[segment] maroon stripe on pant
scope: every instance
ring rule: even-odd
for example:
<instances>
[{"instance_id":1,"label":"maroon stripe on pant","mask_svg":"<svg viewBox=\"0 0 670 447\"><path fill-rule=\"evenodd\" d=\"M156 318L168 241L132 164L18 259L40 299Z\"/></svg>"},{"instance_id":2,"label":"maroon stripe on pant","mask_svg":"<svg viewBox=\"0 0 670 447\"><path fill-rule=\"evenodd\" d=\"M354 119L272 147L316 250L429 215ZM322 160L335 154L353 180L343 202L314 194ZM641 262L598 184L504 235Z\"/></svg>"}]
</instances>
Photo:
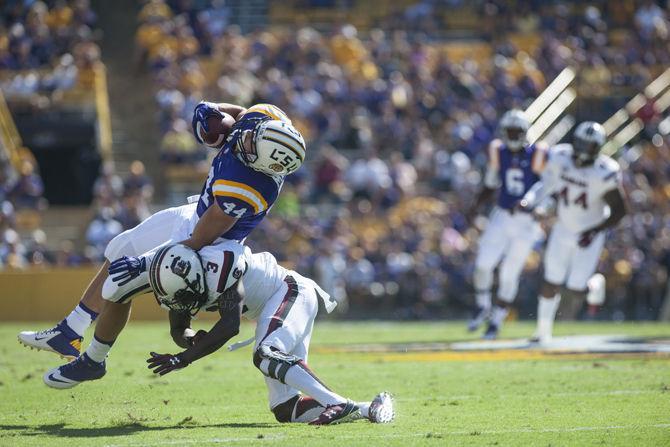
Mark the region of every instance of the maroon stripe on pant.
<instances>
[{"instance_id":1,"label":"maroon stripe on pant","mask_svg":"<svg viewBox=\"0 0 670 447\"><path fill-rule=\"evenodd\" d=\"M289 275L287 275L284 280L289 288L277 309L277 310L273 315L267 331L263 339L267 338L270 334L279 328L282 327L284 320L295 302L298 295L298 287L297 283L293 277Z\"/></svg>"},{"instance_id":2,"label":"maroon stripe on pant","mask_svg":"<svg viewBox=\"0 0 670 447\"><path fill-rule=\"evenodd\" d=\"M224 251L224 255L223 262L219 279L217 286L217 292L222 294L225 290L225 286L227 282L228 277L233 266L233 260L234 256L231 251Z\"/></svg>"}]
</instances>

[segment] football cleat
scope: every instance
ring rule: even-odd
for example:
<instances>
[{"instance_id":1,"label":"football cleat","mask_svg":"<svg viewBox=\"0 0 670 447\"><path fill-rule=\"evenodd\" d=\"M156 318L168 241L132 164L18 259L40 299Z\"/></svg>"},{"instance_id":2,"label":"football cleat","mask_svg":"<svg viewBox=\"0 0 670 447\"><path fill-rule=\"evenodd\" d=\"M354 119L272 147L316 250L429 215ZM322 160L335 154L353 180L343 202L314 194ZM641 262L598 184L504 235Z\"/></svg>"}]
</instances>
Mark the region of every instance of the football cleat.
<instances>
[{"instance_id":1,"label":"football cleat","mask_svg":"<svg viewBox=\"0 0 670 447\"><path fill-rule=\"evenodd\" d=\"M493 340L497 339L499 330L498 326L491 323L489 323L488 327L485 333L483 334L482 339L487 340Z\"/></svg>"},{"instance_id":2,"label":"football cleat","mask_svg":"<svg viewBox=\"0 0 670 447\"><path fill-rule=\"evenodd\" d=\"M311 425L326 425L337 424L355 421L361 418L360 408L352 401L348 401L344 403L328 406L320 415L309 423Z\"/></svg>"},{"instance_id":3,"label":"football cleat","mask_svg":"<svg viewBox=\"0 0 670 447\"><path fill-rule=\"evenodd\" d=\"M81 345L83 338L77 334L62 321L53 328L36 332L32 331L24 331L19 333L18 337L18 341L25 346L33 349L49 351L53 352L68 360L76 359L80 354Z\"/></svg>"},{"instance_id":4,"label":"football cleat","mask_svg":"<svg viewBox=\"0 0 670 447\"><path fill-rule=\"evenodd\" d=\"M468 326L468 331L473 332L477 330L481 325L489 316L490 312L490 308L484 307L477 307L474 313L473 318L469 321Z\"/></svg>"},{"instance_id":5,"label":"football cleat","mask_svg":"<svg viewBox=\"0 0 670 447\"><path fill-rule=\"evenodd\" d=\"M375 396L369 408L369 421L375 423L391 423L395 418L394 401L392 395L388 392L384 391Z\"/></svg>"},{"instance_id":6,"label":"football cleat","mask_svg":"<svg viewBox=\"0 0 670 447\"><path fill-rule=\"evenodd\" d=\"M56 368L47 371L43 377L44 383L50 387L60 389L67 389L75 386L82 382L100 379L106 374L106 369L105 362L99 363L92 360L84 353L71 362Z\"/></svg>"}]
</instances>

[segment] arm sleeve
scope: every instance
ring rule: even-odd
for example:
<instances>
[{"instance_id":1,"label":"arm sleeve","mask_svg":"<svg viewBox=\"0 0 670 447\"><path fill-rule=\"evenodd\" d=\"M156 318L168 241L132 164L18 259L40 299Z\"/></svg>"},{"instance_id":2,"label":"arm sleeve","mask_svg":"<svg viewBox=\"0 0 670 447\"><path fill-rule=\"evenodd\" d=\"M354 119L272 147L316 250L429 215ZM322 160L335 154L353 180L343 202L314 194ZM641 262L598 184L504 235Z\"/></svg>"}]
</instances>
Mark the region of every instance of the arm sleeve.
<instances>
[{"instance_id":1,"label":"arm sleeve","mask_svg":"<svg viewBox=\"0 0 670 447\"><path fill-rule=\"evenodd\" d=\"M542 173L540 180L534 184L524 196L522 200L527 201L530 207L534 208L552 194L559 184L559 170L556 163L548 162Z\"/></svg>"},{"instance_id":2,"label":"arm sleeve","mask_svg":"<svg viewBox=\"0 0 670 447\"><path fill-rule=\"evenodd\" d=\"M499 150L501 144L499 140L493 140L488 147L488 161L484 177L484 184L486 188L492 189L496 189L500 186L501 182L499 173L500 169Z\"/></svg>"}]
</instances>

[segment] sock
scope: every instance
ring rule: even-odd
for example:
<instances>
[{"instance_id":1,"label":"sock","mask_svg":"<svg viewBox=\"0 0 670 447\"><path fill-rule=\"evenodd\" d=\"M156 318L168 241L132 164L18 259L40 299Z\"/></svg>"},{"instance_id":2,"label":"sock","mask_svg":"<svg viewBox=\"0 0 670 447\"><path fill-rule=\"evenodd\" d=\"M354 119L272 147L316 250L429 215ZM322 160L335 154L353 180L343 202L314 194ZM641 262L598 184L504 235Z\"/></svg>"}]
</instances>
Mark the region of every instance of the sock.
<instances>
[{"instance_id":1,"label":"sock","mask_svg":"<svg viewBox=\"0 0 670 447\"><path fill-rule=\"evenodd\" d=\"M356 402L356 404L359 408L362 416L365 418L369 418L369 410L371 402Z\"/></svg>"},{"instance_id":2,"label":"sock","mask_svg":"<svg viewBox=\"0 0 670 447\"><path fill-rule=\"evenodd\" d=\"M320 404L314 399L308 396L300 396L299 400L296 402L291 419L291 422L307 423L310 422L319 416L326 408Z\"/></svg>"},{"instance_id":3,"label":"sock","mask_svg":"<svg viewBox=\"0 0 670 447\"><path fill-rule=\"evenodd\" d=\"M80 302L68 316L62 321L77 334L78 334L81 338L86 330L98 316L98 313L90 309L81 302Z\"/></svg>"},{"instance_id":4,"label":"sock","mask_svg":"<svg viewBox=\"0 0 670 447\"><path fill-rule=\"evenodd\" d=\"M308 367L302 360L301 362L289 368L284 378L284 383L300 391L304 394L311 397L323 406L329 406L339 404L347 401L347 399L335 393L325 386Z\"/></svg>"},{"instance_id":5,"label":"sock","mask_svg":"<svg viewBox=\"0 0 670 447\"><path fill-rule=\"evenodd\" d=\"M560 294L556 294L553 298L546 298L540 295L538 302L537 331L537 335L541 337L552 337L553 325L557 309L560 302Z\"/></svg>"},{"instance_id":6,"label":"sock","mask_svg":"<svg viewBox=\"0 0 670 447\"><path fill-rule=\"evenodd\" d=\"M98 337L94 336L90 343L85 352L87 356L96 362L101 363L105 360L108 354L111 349L114 342L107 342L99 339Z\"/></svg>"},{"instance_id":7,"label":"sock","mask_svg":"<svg viewBox=\"0 0 670 447\"><path fill-rule=\"evenodd\" d=\"M507 307L500 306L499 304L495 304L492 309L491 314L489 319L490 323L498 328L500 328L507 315L509 311Z\"/></svg>"},{"instance_id":8,"label":"sock","mask_svg":"<svg viewBox=\"0 0 670 447\"><path fill-rule=\"evenodd\" d=\"M491 297L492 295L490 290L486 290L484 291L475 291L475 299L477 307L485 309L491 309Z\"/></svg>"}]
</instances>

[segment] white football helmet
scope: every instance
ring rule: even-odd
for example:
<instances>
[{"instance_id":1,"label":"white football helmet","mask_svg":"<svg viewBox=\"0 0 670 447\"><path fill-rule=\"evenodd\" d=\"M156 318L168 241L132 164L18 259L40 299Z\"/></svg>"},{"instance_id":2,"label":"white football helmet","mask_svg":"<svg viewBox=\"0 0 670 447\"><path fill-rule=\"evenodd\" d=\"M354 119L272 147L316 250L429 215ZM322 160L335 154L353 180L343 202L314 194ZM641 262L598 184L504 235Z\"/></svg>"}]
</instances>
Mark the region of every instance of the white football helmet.
<instances>
[{"instance_id":1,"label":"white football helmet","mask_svg":"<svg viewBox=\"0 0 670 447\"><path fill-rule=\"evenodd\" d=\"M501 137L506 146L511 150L514 151L520 150L527 142L526 134L530 126L530 123L524 112L518 109L512 109L503 114L499 124Z\"/></svg>"},{"instance_id":2,"label":"white football helmet","mask_svg":"<svg viewBox=\"0 0 670 447\"><path fill-rule=\"evenodd\" d=\"M196 251L182 244L171 244L159 249L154 255L149 267L149 281L159 305L164 308L171 310L188 313L194 315L207 300L208 293L205 278L204 270L200 256Z\"/></svg>"},{"instance_id":3,"label":"white football helmet","mask_svg":"<svg viewBox=\"0 0 670 447\"><path fill-rule=\"evenodd\" d=\"M291 124L278 120L268 120L260 122L253 130L244 131L237 141L236 151L247 165L253 169L268 175L288 175L299 169L304 160L306 151L305 141L300 133ZM244 145L248 132L252 132L250 148Z\"/></svg>"},{"instance_id":4,"label":"white football helmet","mask_svg":"<svg viewBox=\"0 0 670 447\"><path fill-rule=\"evenodd\" d=\"M607 138L603 126L596 122L591 121L587 121L578 125L573 134L573 159L578 166L583 166L591 164L594 162L601 148L605 143Z\"/></svg>"}]
</instances>

